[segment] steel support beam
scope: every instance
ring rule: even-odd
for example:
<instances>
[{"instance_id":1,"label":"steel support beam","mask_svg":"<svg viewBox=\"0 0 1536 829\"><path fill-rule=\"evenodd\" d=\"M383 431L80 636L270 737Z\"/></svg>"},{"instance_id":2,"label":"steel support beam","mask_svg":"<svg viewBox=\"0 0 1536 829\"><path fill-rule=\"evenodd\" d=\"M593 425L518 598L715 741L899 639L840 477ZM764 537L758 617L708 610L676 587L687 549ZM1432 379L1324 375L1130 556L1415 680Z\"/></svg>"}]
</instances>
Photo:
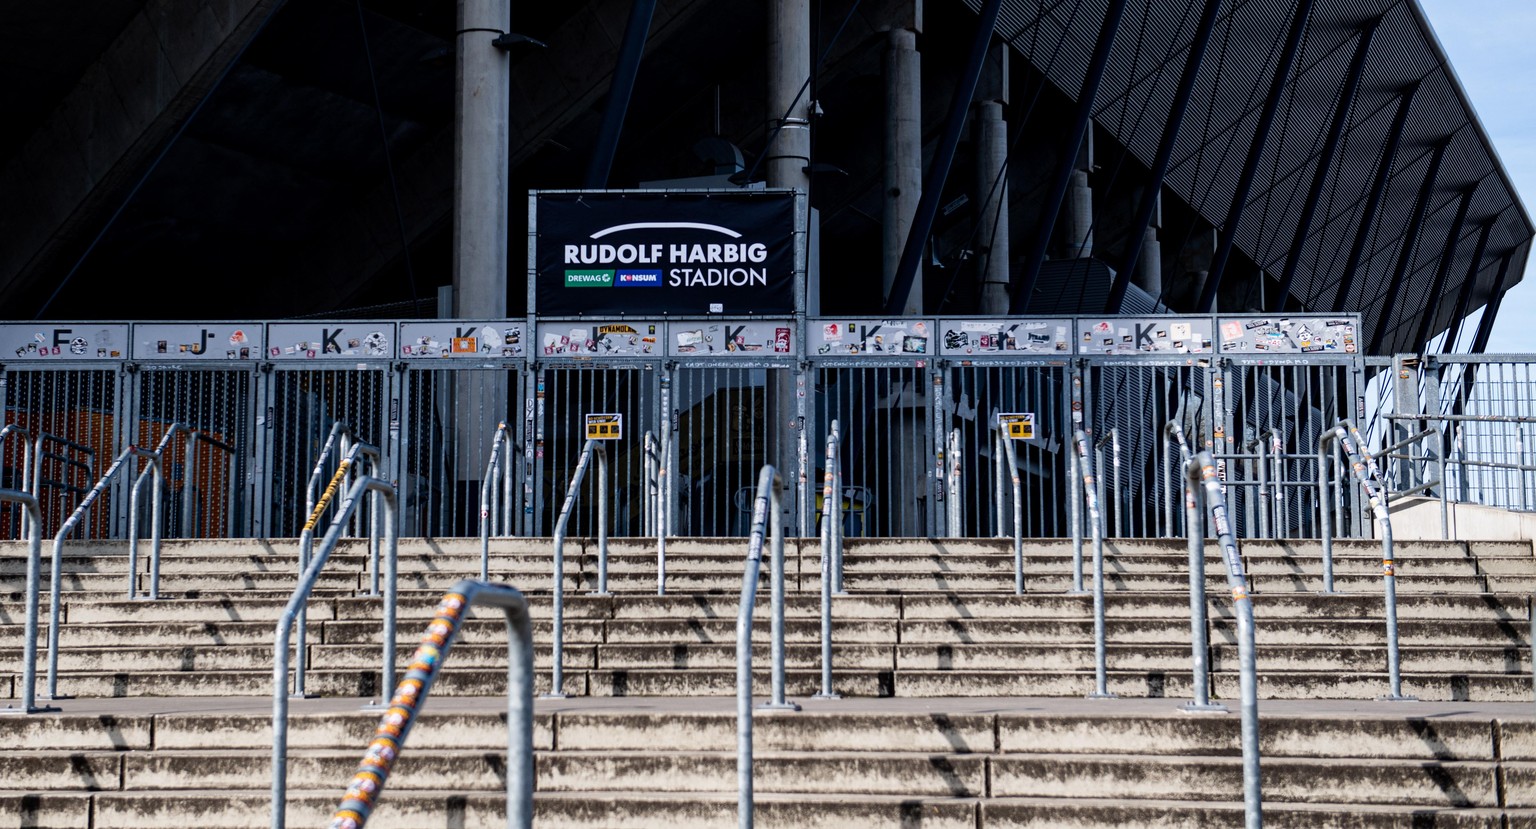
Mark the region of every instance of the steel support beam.
<instances>
[{"instance_id":1,"label":"steel support beam","mask_svg":"<svg viewBox=\"0 0 1536 829\"><path fill-rule=\"evenodd\" d=\"M1440 353L1453 353L1463 320L1466 315L1486 251L1488 241L1494 222L1493 218L1482 222L1478 239L1467 274L1463 281L1447 332L1442 342Z\"/></svg>"},{"instance_id":2,"label":"steel support beam","mask_svg":"<svg viewBox=\"0 0 1536 829\"><path fill-rule=\"evenodd\" d=\"M1499 311L1505 291L1506 281L1514 253L1513 248L1504 254L1489 300L1483 310L1471 350L1471 354L1482 354L1486 349L1493 325Z\"/></svg>"},{"instance_id":3,"label":"steel support beam","mask_svg":"<svg viewBox=\"0 0 1536 829\"><path fill-rule=\"evenodd\" d=\"M1426 345L1443 299L1443 294L1451 263L1455 256L1465 225L1466 216L1477 188L1477 182L1463 190L1455 218L1452 223L1425 305L1415 337L1413 353L1421 353Z\"/></svg>"},{"instance_id":4,"label":"steel support beam","mask_svg":"<svg viewBox=\"0 0 1536 829\"><path fill-rule=\"evenodd\" d=\"M1385 142L1370 192L1361 215L1349 256L1332 305L1336 311L1351 311L1350 299L1356 275L1364 257L1365 249L1375 225L1383 199L1394 170L1405 126L1421 83L1415 82L1400 93L1399 104Z\"/></svg>"},{"instance_id":5,"label":"steel support beam","mask_svg":"<svg viewBox=\"0 0 1536 829\"><path fill-rule=\"evenodd\" d=\"M1313 0L1299 0L1291 22L1284 48L1272 79L1226 219L1222 226L1221 240L1195 310L1203 313L1212 309L1234 247L1236 235L1245 212L1249 195L1266 147L1280 103L1286 89L1306 31Z\"/></svg>"},{"instance_id":6,"label":"steel support beam","mask_svg":"<svg viewBox=\"0 0 1536 829\"><path fill-rule=\"evenodd\" d=\"M1191 43L1177 90L1161 136L1148 181L1129 228L1126 251L1116 266L1116 275L1103 311L1108 314L1120 314L1126 292L1144 247L1144 243L1171 160L1195 85L1224 0L1207 0L1194 38Z\"/></svg>"},{"instance_id":7,"label":"steel support beam","mask_svg":"<svg viewBox=\"0 0 1536 829\"><path fill-rule=\"evenodd\" d=\"M1019 314L1028 312L1032 293L1054 232L1083 140L1089 128L1097 94L1116 38L1127 0L1111 0L1098 36L1092 59L1079 94L1074 124L1063 145L1057 168L1042 209L1042 215L1029 256L1017 280L1013 282L1010 299L1010 313Z\"/></svg>"},{"instance_id":8,"label":"steel support beam","mask_svg":"<svg viewBox=\"0 0 1536 829\"><path fill-rule=\"evenodd\" d=\"M1291 293L1304 245L1311 231L1311 227L1350 115L1368 57L1372 41L1381 21L1379 17L1368 22L1359 32L1355 52L1341 88L1327 136L1316 166L1289 251L1282 274L1278 294L1280 311L1293 310Z\"/></svg>"},{"instance_id":9,"label":"steel support beam","mask_svg":"<svg viewBox=\"0 0 1536 829\"><path fill-rule=\"evenodd\" d=\"M887 303L887 314L899 315L905 305L921 261L924 248L939 206L939 202L971 105L1001 9L1002 0L988 0L982 9L965 68L957 82L943 133L923 186L923 191L906 241ZM1123 6L1126 0L1113 0Z\"/></svg>"},{"instance_id":10,"label":"steel support beam","mask_svg":"<svg viewBox=\"0 0 1536 829\"><path fill-rule=\"evenodd\" d=\"M1418 248L1419 240L1438 178L1438 174L1451 139L1447 138L1437 143L1431 154L1429 163L1412 211L1409 224L1404 234L1395 266L1370 339L1367 353L1373 354L1378 353L1393 315Z\"/></svg>"},{"instance_id":11,"label":"steel support beam","mask_svg":"<svg viewBox=\"0 0 1536 829\"><path fill-rule=\"evenodd\" d=\"M586 174L585 185L589 190L606 188L649 32L657 0L633 0L627 24L610 87L604 116Z\"/></svg>"}]
</instances>

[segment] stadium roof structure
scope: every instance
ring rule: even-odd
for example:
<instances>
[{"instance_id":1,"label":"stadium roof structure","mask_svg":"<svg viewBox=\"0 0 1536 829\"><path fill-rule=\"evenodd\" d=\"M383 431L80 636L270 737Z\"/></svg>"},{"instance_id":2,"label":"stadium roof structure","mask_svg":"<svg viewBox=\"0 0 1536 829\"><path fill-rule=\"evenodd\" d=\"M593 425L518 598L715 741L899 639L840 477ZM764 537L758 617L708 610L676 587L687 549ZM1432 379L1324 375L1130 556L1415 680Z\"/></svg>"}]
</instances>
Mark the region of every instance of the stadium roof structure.
<instances>
[{"instance_id":1,"label":"stadium roof structure","mask_svg":"<svg viewBox=\"0 0 1536 829\"><path fill-rule=\"evenodd\" d=\"M1415 0L828 0L815 5L812 98L827 111L815 128L813 202L821 217L821 267L846 282L822 300L832 313L879 312L856 304L878 296L880 258L882 59L892 12L921 8L923 143L933 148L980 11L998 2L996 37L1022 58L1008 70L1041 101L1008 108L1017 151L1009 170L1015 252L1043 238L1040 176L1065 157L1054 149L1094 67L1097 46L1109 43L1091 111L1106 156L1132 169L1118 185L1097 182L1102 263L1113 267L1135 247L1125 217L1165 149L1164 210L1233 245L1225 281L1269 290L1239 309L1222 293L1220 310L1362 310L1373 352L1410 351L1522 279L1534 226ZM0 317L117 316L192 318L207 314L206 290L217 284L221 307L267 317L365 311L373 303L422 302L452 276L455 3L438 0L225 0L99 0L83 18L72 3L18 3L0 13L0 105L9 117L0 152ZM767 0L657 2L610 183L623 188L717 172L720 159L699 146L737 146L747 162L772 152L764 105ZM512 50L512 191L579 187L612 86L632 0L514 4L514 28L549 47ZM971 185L950 174L929 260L926 310L966 313L965 280L955 280L976 245L960 198ZM1165 261L1181 269L1164 283L1189 283L1188 253L1174 231L1163 238ZM521 199L514 196L509 245L520 245ZM1174 295L1150 298L1184 312L1196 304ZM1055 262L1045 285L1072 285ZM1172 118L1184 84L1190 89L1182 118ZM160 274L149 288L123 273ZM513 299L523 273L508 273Z\"/></svg>"},{"instance_id":2,"label":"stadium roof structure","mask_svg":"<svg viewBox=\"0 0 1536 829\"><path fill-rule=\"evenodd\" d=\"M1197 69L1164 184L1219 229L1235 216L1234 244L1274 278L1295 258L1290 307L1360 311L1378 351L1418 351L1420 333L1446 331L1467 281L1471 292L1459 304L1465 312L1485 304L1496 290L1519 282L1529 255L1534 226L1417 0L1206 0L1218 10L1202 59L1190 61L1206 4L1103 0L1003 0L996 32L1070 98L1079 98L1112 7L1123 6L1092 110L1093 119L1146 166L1153 167L1187 65ZM1274 84L1288 40L1300 15L1299 44L1283 83ZM1256 174L1244 200L1232 206L1250 162ZM1278 94L1267 133L1259 132L1269 95ZM975 11L985 0L964 0Z\"/></svg>"}]
</instances>

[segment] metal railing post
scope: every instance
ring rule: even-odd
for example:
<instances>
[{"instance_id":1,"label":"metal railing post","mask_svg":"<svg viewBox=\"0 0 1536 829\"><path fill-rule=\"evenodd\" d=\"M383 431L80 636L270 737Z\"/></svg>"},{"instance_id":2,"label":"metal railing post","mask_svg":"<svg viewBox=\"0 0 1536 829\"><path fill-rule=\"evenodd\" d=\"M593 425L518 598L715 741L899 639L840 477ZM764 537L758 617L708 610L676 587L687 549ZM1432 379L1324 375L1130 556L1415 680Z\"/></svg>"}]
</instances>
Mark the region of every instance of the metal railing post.
<instances>
[{"instance_id":1,"label":"metal railing post","mask_svg":"<svg viewBox=\"0 0 1536 829\"><path fill-rule=\"evenodd\" d=\"M1193 460L1181 427L1175 420L1164 427L1164 446L1168 445L1171 438L1176 438L1179 446L1179 483L1184 502L1189 570L1189 604L1191 613L1192 701L1182 706L1182 710L1192 713L1224 713L1229 710L1224 705L1210 702L1210 686L1208 620L1205 566L1205 537L1198 490L1188 477L1188 468Z\"/></svg>"},{"instance_id":2,"label":"metal railing post","mask_svg":"<svg viewBox=\"0 0 1536 829\"><path fill-rule=\"evenodd\" d=\"M140 512L140 495L144 482L152 477L154 482L151 501L151 528L152 538L150 600L159 599L158 582L161 541L162 502L164 471L162 465L163 457L158 451L147 456L148 463L135 480L130 491L128 527L128 574L127 595L129 599L137 599L139 522Z\"/></svg>"},{"instance_id":3,"label":"metal railing post","mask_svg":"<svg viewBox=\"0 0 1536 829\"><path fill-rule=\"evenodd\" d=\"M1084 556L1083 543L1083 512L1081 494L1082 466L1077 451L1069 452L1067 497L1069 510L1068 522L1071 530L1072 562L1072 589L1068 592L1078 595L1085 594L1083 571Z\"/></svg>"},{"instance_id":4,"label":"metal railing post","mask_svg":"<svg viewBox=\"0 0 1536 829\"><path fill-rule=\"evenodd\" d=\"M957 427L951 431L947 441L949 454L947 495L948 501L946 535L952 538L961 537L964 531L963 512L963 505L961 501L962 478L961 433Z\"/></svg>"},{"instance_id":5,"label":"metal railing post","mask_svg":"<svg viewBox=\"0 0 1536 829\"><path fill-rule=\"evenodd\" d=\"M1223 554L1237 618L1240 668L1241 732L1245 825L1249 829L1259 829L1262 825L1262 803L1254 621L1252 603L1240 553L1233 535L1229 513L1221 481L1217 475L1214 460L1209 452L1202 451L1185 466L1186 485L1192 492L1203 485L1206 501Z\"/></svg>"},{"instance_id":6,"label":"metal railing post","mask_svg":"<svg viewBox=\"0 0 1536 829\"><path fill-rule=\"evenodd\" d=\"M1095 691L1086 696L1090 699L1112 699L1117 696L1108 691L1105 618L1103 525L1098 501L1089 440L1085 432L1080 429L1073 432L1078 455L1083 471L1082 482L1088 522L1090 526L1093 542L1093 597L1095 668Z\"/></svg>"},{"instance_id":7,"label":"metal railing post","mask_svg":"<svg viewBox=\"0 0 1536 829\"><path fill-rule=\"evenodd\" d=\"M1345 420L1334 427L1336 438L1346 457L1381 529L1382 539L1382 564L1388 657L1389 693L1379 698L1386 701L1412 701L1418 698L1402 695L1394 548L1391 520L1383 486L1376 474L1373 462L1363 443L1363 438L1353 424Z\"/></svg>"},{"instance_id":8,"label":"metal railing post","mask_svg":"<svg viewBox=\"0 0 1536 829\"><path fill-rule=\"evenodd\" d=\"M1330 594L1335 592L1334 583L1332 524L1333 504L1329 469L1334 457L1335 443L1337 427L1323 431L1319 438L1317 457L1318 480L1319 530L1322 552L1323 580L1323 593Z\"/></svg>"},{"instance_id":9,"label":"metal railing post","mask_svg":"<svg viewBox=\"0 0 1536 829\"><path fill-rule=\"evenodd\" d=\"M597 531L598 551L598 589L596 595L606 596L611 594L608 589L608 526L610 522L609 474L606 450L600 443L595 449L598 475L597 481L598 521Z\"/></svg>"},{"instance_id":10,"label":"metal railing post","mask_svg":"<svg viewBox=\"0 0 1536 829\"><path fill-rule=\"evenodd\" d=\"M378 802L391 772L444 664L470 607L479 604L500 608L505 612L508 637L508 736L506 813L508 829L531 828L534 773L532 736L533 692L533 656L532 627L525 597L514 588L478 581L462 580L438 603L433 620L414 655L409 672L391 697L389 708L377 728L360 765L349 783L330 825L364 828ZM274 813L283 805L274 800Z\"/></svg>"},{"instance_id":11,"label":"metal railing post","mask_svg":"<svg viewBox=\"0 0 1536 829\"><path fill-rule=\"evenodd\" d=\"M833 534L841 528L841 493L834 488L836 477L834 469L838 461L837 423L834 419L827 437L824 459L823 506L820 533L821 548L820 557L821 689L816 698L835 699L840 697L833 690L832 671L833 655L832 622ZM832 512L834 508L838 511L835 520Z\"/></svg>"},{"instance_id":12,"label":"metal railing post","mask_svg":"<svg viewBox=\"0 0 1536 829\"><path fill-rule=\"evenodd\" d=\"M779 504L782 483L775 469L765 465L759 475L736 626L737 687L738 807L738 826L742 829L752 829L754 816L753 789L752 620L761 566L762 550L766 533L773 548L773 567L775 578L782 579L783 543ZM775 599L772 603L775 663L772 682L775 697L765 708L798 710L799 706L783 700L782 651L782 593L775 591Z\"/></svg>"},{"instance_id":13,"label":"metal railing post","mask_svg":"<svg viewBox=\"0 0 1536 829\"><path fill-rule=\"evenodd\" d=\"M0 448L4 445L5 438L11 434L17 434L21 439L23 450L23 460L19 473L20 482L17 491L22 494L30 494L40 498L40 494L34 487L34 472L33 468L35 460L31 432L18 424L8 424L0 428ZM20 533L24 535L29 532L30 514L24 507L21 511L21 520ZM42 503L39 501L39 515Z\"/></svg>"},{"instance_id":14,"label":"metal railing post","mask_svg":"<svg viewBox=\"0 0 1536 829\"><path fill-rule=\"evenodd\" d=\"M831 436L836 451L833 472L835 508L836 519L833 524L832 545L832 581L834 595L845 595L844 574L844 546L845 530L843 524L843 501L846 495L841 466L841 435L839 422L834 420L831 425Z\"/></svg>"},{"instance_id":15,"label":"metal railing post","mask_svg":"<svg viewBox=\"0 0 1536 829\"><path fill-rule=\"evenodd\" d=\"M492 488L498 471L502 464L503 449L508 428L506 422L501 421L493 434L490 456L482 480L480 491L480 524L481 558L479 574L480 581L488 580L489 545L493 496ZM510 457L505 465L510 469Z\"/></svg>"},{"instance_id":16,"label":"metal railing post","mask_svg":"<svg viewBox=\"0 0 1536 829\"><path fill-rule=\"evenodd\" d=\"M27 714L57 711L56 707L41 707L36 704L37 645L39 614L42 520L40 502L36 495L25 491L0 489L0 503L15 503L20 505L25 519L28 542L26 603L23 651L23 671L20 707L4 709L1 713Z\"/></svg>"},{"instance_id":17,"label":"metal railing post","mask_svg":"<svg viewBox=\"0 0 1536 829\"><path fill-rule=\"evenodd\" d=\"M563 549L570 517L577 499L581 482L594 454L601 456L600 473L604 479L600 482L599 501L599 524L606 525L606 499L602 496L606 489L606 453L601 441L588 438L584 445L568 487L565 499L558 517L553 538L553 602L552 637L553 661L551 690L543 696L550 698L564 698L563 685L563 614L564 606ZM605 557L606 539L604 534L603 548Z\"/></svg>"},{"instance_id":18,"label":"metal railing post","mask_svg":"<svg viewBox=\"0 0 1536 829\"><path fill-rule=\"evenodd\" d=\"M394 581L397 574L398 534L398 500L392 484L373 476L363 476L353 483L332 521L312 561L306 569L275 627L273 685L272 829L284 829L285 823L288 712L289 708L288 679L291 636L324 567L357 510L363 494L373 492L381 496L385 507L386 554L391 582L386 586L382 646L383 666L381 688L384 693L394 686L396 670L396 594ZM296 646L302 650L308 644L301 639ZM365 710L377 707L369 704Z\"/></svg>"}]
</instances>

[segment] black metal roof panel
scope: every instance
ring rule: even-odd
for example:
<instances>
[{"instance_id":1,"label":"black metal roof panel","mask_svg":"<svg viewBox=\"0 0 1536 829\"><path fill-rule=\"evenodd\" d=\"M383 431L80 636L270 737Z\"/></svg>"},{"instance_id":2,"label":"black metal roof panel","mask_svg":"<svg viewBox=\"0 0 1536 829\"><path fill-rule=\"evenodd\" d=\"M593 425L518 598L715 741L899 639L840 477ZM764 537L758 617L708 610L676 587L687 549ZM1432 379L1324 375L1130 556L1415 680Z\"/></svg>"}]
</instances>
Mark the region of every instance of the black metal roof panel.
<instances>
[{"instance_id":1,"label":"black metal roof panel","mask_svg":"<svg viewBox=\"0 0 1536 829\"><path fill-rule=\"evenodd\" d=\"M1444 331L1465 278L1477 274L1469 310L1487 303L1502 257L1512 256L1509 286L1520 280L1528 254L1534 226L1416 0L1316 0L1235 238L1237 247L1271 273L1279 273L1289 255L1301 257L1292 293L1309 309L1360 310L1370 333L1385 324L1382 351L1412 349L1421 313L1439 305L1431 332ZM1166 186L1218 228L1225 221L1296 4L1291 0L1225 0L1176 146ZM1129 0L1094 108L1096 123L1150 167L1202 10L1202 1ZM1081 86L1110 0L1004 0L997 33L1073 100ZM1381 18L1341 142L1306 241L1292 252L1297 223L1362 27ZM1419 83L1381 210L1376 217L1350 298L1339 298L1338 290L1402 91ZM1449 139L1416 243L1403 244L1434 146ZM1439 301L1430 295L1463 190L1476 189L1454 246ZM1395 310L1382 320L1388 284L1403 254L1411 256ZM1471 267L1479 227L1492 222L1484 260ZM963 0L978 11L982 0Z\"/></svg>"}]
</instances>

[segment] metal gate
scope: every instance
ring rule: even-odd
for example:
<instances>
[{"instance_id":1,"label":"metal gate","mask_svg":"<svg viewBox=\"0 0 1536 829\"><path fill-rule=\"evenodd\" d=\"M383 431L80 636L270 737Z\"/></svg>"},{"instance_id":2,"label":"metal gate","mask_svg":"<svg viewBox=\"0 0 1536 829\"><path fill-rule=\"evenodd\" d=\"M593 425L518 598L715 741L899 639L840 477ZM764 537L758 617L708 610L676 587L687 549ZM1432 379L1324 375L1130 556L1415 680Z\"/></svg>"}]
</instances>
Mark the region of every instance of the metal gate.
<instances>
[{"instance_id":1,"label":"metal gate","mask_svg":"<svg viewBox=\"0 0 1536 829\"><path fill-rule=\"evenodd\" d=\"M649 361L627 365L595 365L579 363L546 363L535 369L535 494L533 535L551 535L586 438L586 414L619 414L622 418L622 438L608 443L610 535L633 536L642 534L648 489L645 477L644 434L659 432L660 391L659 362ZM595 535L596 475L587 475L568 529L571 535Z\"/></svg>"},{"instance_id":2,"label":"metal gate","mask_svg":"<svg viewBox=\"0 0 1536 829\"><path fill-rule=\"evenodd\" d=\"M997 457L995 426L998 413L1019 413L1033 415L1034 437L1016 444L1024 507L1022 533L1026 537L1060 538L1070 535L1068 495L1069 463L1073 427L1070 417L1070 367L1067 362L952 362L946 366L947 432L958 431L958 445L964 462L960 464L961 526L947 528L948 536L985 537L1012 533L1012 506L1000 506L1009 491L1000 474L1006 475L1005 460Z\"/></svg>"},{"instance_id":3,"label":"metal gate","mask_svg":"<svg viewBox=\"0 0 1536 829\"><path fill-rule=\"evenodd\" d=\"M235 369L179 365L140 364L135 367L137 377L128 387L128 410L132 413L131 442L142 447L154 447L174 424L195 431L196 435L176 436L166 445L162 466L167 478L167 502L164 509L165 534L170 537L240 537L252 534L250 457L253 451L253 427L258 400L256 368L251 364Z\"/></svg>"}]
</instances>

